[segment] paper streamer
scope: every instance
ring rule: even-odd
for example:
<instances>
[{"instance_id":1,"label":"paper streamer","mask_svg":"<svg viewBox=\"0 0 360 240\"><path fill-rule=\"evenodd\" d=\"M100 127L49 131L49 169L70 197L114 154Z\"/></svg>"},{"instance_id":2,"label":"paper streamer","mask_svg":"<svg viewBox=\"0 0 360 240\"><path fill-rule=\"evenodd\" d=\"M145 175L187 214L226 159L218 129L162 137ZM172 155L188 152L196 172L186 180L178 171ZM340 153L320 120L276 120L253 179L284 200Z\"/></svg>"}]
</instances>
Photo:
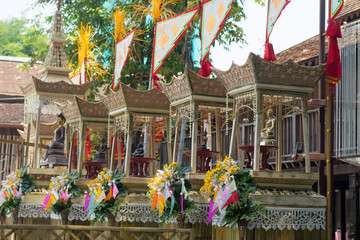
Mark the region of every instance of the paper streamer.
<instances>
[{"instance_id":1,"label":"paper streamer","mask_svg":"<svg viewBox=\"0 0 360 240\"><path fill-rule=\"evenodd\" d=\"M117 187L114 181L113 186L113 197L116 198L116 197L119 192Z\"/></svg>"}]
</instances>

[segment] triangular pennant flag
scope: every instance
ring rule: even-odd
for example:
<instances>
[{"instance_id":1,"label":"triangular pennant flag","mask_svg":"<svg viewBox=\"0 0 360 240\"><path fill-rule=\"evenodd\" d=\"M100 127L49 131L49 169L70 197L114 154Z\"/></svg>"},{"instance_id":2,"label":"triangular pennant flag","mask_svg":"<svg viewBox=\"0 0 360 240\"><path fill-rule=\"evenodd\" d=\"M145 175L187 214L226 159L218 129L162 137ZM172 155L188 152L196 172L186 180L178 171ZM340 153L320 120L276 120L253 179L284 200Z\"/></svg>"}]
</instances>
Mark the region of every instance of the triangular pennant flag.
<instances>
[{"instance_id":1,"label":"triangular pennant flag","mask_svg":"<svg viewBox=\"0 0 360 240\"><path fill-rule=\"evenodd\" d=\"M161 216L163 212L165 205L165 199L163 195L162 196L161 191L158 196L159 198L158 202L159 204L159 216Z\"/></svg>"},{"instance_id":2,"label":"triangular pennant flag","mask_svg":"<svg viewBox=\"0 0 360 240\"><path fill-rule=\"evenodd\" d=\"M86 195L84 207L84 214L86 212L89 206L89 204L91 196L90 194L86 193Z\"/></svg>"},{"instance_id":3,"label":"triangular pennant flag","mask_svg":"<svg viewBox=\"0 0 360 240\"><path fill-rule=\"evenodd\" d=\"M344 0L328 0L330 1L329 5L330 3L329 10L329 19L333 20L334 19L335 19L338 14L342 9L343 8Z\"/></svg>"},{"instance_id":4,"label":"triangular pennant flag","mask_svg":"<svg viewBox=\"0 0 360 240\"><path fill-rule=\"evenodd\" d=\"M92 192L91 195L91 197L89 201L88 209L90 210L93 208L96 198L96 196L95 192Z\"/></svg>"},{"instance_id":5,"label":"triangular pennant flag","mask_svg":"<svg viewBox=\"0 0 360 240\"><path fill-rule=\"evenodd\" d=\"M231 12L233 0L211 0L209 1L205 1L202 6L201 19L201 61L206 60L209 53L210 46L212 45L216 38L218 34L222 29L223 24Z\"/></svg>"},{"instance_id":6,"label":"triangular pennant flag","mask_svg":"<svg viewBox=\"0 0 360 240\"><path fill-rule=\"evenodd\" d=\"M80 72L70 77L70 81L71 80L73 84L77 85L81 84L81 78L80 80L81 76Z\"/></svg>"},{"instance_id":7,"label":"triangular pennant flag","mask_svg":"<svg viewBox=\"0 0 360 240\"><path fill-rule=\"evenodd\" d=\"M215 202L215 200L217 196L217 195L219 192L219 188L216 188L215 193L213 198L213 202Z\"/></svg>"},{"instance_id":8,"label":"triangular pennant flag","mask_svg":"<svg viewBox=\"0 0 360 240\"><path fill-rule=\"evenodd\" d=\"M230 193L232 193L237 190L236 184L234 180L233 179L230 183L230 184L227 185L228 189L229 189Z\"/></svg>"},{"instance_id":9,"label":"triangular pennant flag","mask_svg":"<svg viewBox=\"0 0 360 240\"><path fill-rule=\"evenodd\" d=\"M214 207L217 207L221 199L222 193L223 193L223 189L221 187L217 195L216 196L215 200L214 201Z\"/></svg>"},{"instance_id":10,"label":"triangular pennant flag","mask_svg":"<svg viewBox=\"0 0 360 240\"><path fill-rule=\"evenodd\" d=\"M5 199L7 196L6 191L3 191L2 194L2 195Z\"/></svg>"},{"instance_id":11,"label":"triangular pennant flag","mask_svg":"<svg viewBox=\"0 0 360 240\"><path fill-rule=\"evenodd\" d=\"M222 194L220 202L218 205L218 208L221 209L222 209L223 204L228 200L231 195L231 194L227 186L226 186Z\"/></svg>"},{"instance_id":12,"label":"triangular pennant flag","mask_svg":"<svg viewBox=\"0 0 360 240\"><path fill-rule=\"evenodd\" d=\"M44 210L47 205L48 202L50 197L50 194L47 194L44 200L41 210Z\"/></svg>"},{"instance_id":13,"label":"triangular pennant flag","mask_svg":"<svg viewBox=\"0 0 360 240\"><path fill-rule=\"evenodd\" d=\"M113 90L117 90L116 89L119 85L121 81L121 74L122 70L126 63L126 61L130 53L131 45L135 34L136 28L130 32L126 37L116 43L115 50L115 62L113 80L113 87L112 85Z\"/></svg>"},{"instance_id":14,"label":"triangular pennant flag","mask_svg":"<svg viewBox=\"0 0 360 240\"><path fill-rule=\"evenodd\" d=\"M153 210L158 204L158 194L156 190L155 191L153 198L153 201L151 206L151 210Z\"/></svg>"},{"instance_id":15,"label":"triangular pennant flag","mask_svg":"<svg viewBox=\"0 0 360 240\"><path fill-rule=\"evenodd\" d=\"M174 208L175 202L175 198L173 194L172 193L171 200L171 204L170 215L169 213L170 217L172 213Z\"/></svg>"},{"instance_id":16,"label":"triangular pennant flag","mask_svg":"<svg viewBox=\"0 0 360 240\"><path fill-rule=\"evenodd\" d=\"M165 202L170 196L171 198L171 194L169 188L169 187L167 184L164 189L163 196L164 194Z\"/></svg>"},{"instance_id":17,"label":"triangular pennant flag","mask_svg":"<svg viewBox=\"0 0 360 240\"><path fill-rule=\"evenodd\" d=\"M6 199L2 196L0 196L0 208L6 201Z\"/></svg>"},{"instance_id":18,"label":"triangular pennant flag","mask_svg":"<svg viewBox=\"0 0 360 240\"><path fill-rule=\"evenodd\" d=\"M222 209L230 204L230 203L235 202L239 200L238 197L237 191L235 191L228 199L223 206Z\"/></svg>"},{"instance_id":19,"label":"triangular pennant flag","mask_svg":"<svg viewBox=\"0 0 360 240\"><path fill-rule=\"evenodd\" d=\"M265 48L264 59L270 61L275 61L276 59L272 44L269 43L269 38L276 22L280 16L283 10L287 5L291 1L289 0L268 0L267 22L266 29L266 35Z\"/></svg>"},{"instance_id":20,"label":"triangular pennant flag","mask_svg":"<svg viewBox=\"0 0 360 240\"><path fill-rule=\"evenodd\" d=\"M104 189L101 189L101 194L99 198L97 199L97 203L99 203L103 201L106 197Z\"/></svg>"},{"instance_id":21,"label":"triangular pennant flag","mask_svg":"<svg viewBox=\"0 0 360 240\"><path fill-rule=\"evenodd\" d=\"M45 208L43 209L46 210L51 206L51 205L55 200L56 202L56 199L54 195L55 194L51 194L51 195Z\"/></svg>"},{"instance_id":22,"label":"triangular pennant flag","mask_svg":"<svg viewBox=\"0 0 360 240\"><path fill-rule=\"evenodd\" d=\"M119 192L117 187L114 181L113 186L113 197L116 198L116 197Z\"/></svg>"},{"instance_id":23,"label":"triangular pennant flag","mask_svg":"<svg viewBox=\"0 0 360 240\"><path fill-rule=\"evenodd\" d=\"M113 198L113 189L111 185L110 188L109 192L104 200L104 202L105 202L111 198L112 196Z\"/></svg>"},{"instance_id":24,"label":"triangular pennant flag","mask_svg":"<svg viewBox=\"0 0 360 240\"><path fill-rule=\"evenodd\" d=\"M266 42L268 42L270 36L274 26L276 22L280 16L285 7L290 3L290 0L268 0L268 8L267 17L266 36Z\"/></svg>"},{"instance_id":25,"label":"triangular pennant flag","mask_svg":"<svg viewBox=\"0 0 360 240\"><path fill-rule=\"evenodd\" d=\"M166 19L160 20L155 23L155 31L153 47L152 66L152 75L155 75L159 70L163 64L164 59L170 54L173 49L177 46L178 42L186 32L189 26L189 24L199 10L199 7L198 7L185 12Z\"/></svg>"},{"instance_id":26,"label":"triangular pennant flag","mask_svg":"<svg viewBox=\"0 0 360 240\"><path fill-rule=\"evenodd\" d=\"M207 225L209 225L209 224L217 209L218 208L213 209L214 207L214 202L210 200L209 208L209 212Z\"/></svg>"}]
</instances>

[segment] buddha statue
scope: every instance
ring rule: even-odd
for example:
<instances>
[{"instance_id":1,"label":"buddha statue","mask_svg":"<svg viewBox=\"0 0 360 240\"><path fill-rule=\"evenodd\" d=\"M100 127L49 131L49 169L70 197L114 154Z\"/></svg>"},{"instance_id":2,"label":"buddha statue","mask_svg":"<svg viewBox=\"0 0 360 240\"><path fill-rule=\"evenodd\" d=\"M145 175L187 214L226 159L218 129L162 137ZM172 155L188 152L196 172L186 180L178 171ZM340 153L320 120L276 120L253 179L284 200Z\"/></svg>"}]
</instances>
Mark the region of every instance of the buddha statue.
<instances>
[{"instance_id":1,"label":"buddha statue","mask_svg":"<svg viewBox=\"0 0 360 240\"><path fill-rule=\"evenodd\" d=\"M144 157L144 153L143 144L139 143L137 146L137 147L133 154L133 157Z\"/></svg>"},{"instance_id":2,"label":"buddha statue","mask_svg":"<svg viewBox=\"0 0 360 240\"><path fill-rule=\"evenodd\" d=\"M104 136L101 141L102 143L98 152L96 152L93 160L91 161L94 162L106 162L106 157L105 159L106 154L106 150L109 149L108 145L106 143L106 139Z\"/></svg>"},{"instance_id":3,"label":"buddha statue","mask_svg":"<svg viewBox=\"0 0 360 240\"><path fill-rule=\"evenodd\" d=\"M274 135L275 121L275 117L274 117L272 108L268 108L270 109L267 112L267 118L265 122L265 126L261 131L261 138L260 145L268 145L275 146L276 144L275 136Z\"/></svg>"},{"instance_id":4,"label":"buddha statue","mask_svg":"<svg viewBox=\"0 0 360 240\"><path fill-rule=\"evenodd\" d=\"M48 144L48 149L44 152L42 161L40 163L41 166L48 166L52 168L54 165L59 166L67 166L68 162L65 156L64 149L65 129L64 125L66 121L66 120L62 113L60 113L57 117L57 124L60 126L55 130L54 134L54 138L50 144Z\"/></svg>"}]
</instances>

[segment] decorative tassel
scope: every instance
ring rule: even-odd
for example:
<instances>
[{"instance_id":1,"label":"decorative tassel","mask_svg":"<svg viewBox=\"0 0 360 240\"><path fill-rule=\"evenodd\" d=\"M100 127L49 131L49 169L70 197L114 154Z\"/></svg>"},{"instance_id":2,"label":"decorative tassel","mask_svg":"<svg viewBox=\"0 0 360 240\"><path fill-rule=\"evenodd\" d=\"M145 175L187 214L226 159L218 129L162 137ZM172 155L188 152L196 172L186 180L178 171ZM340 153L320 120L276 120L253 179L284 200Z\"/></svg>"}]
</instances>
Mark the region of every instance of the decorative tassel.
<instances>
[{"instance_id":1,"label":"decorative tassel","mask_svg":"<svg viewBox=\"0 0 360 240\"><path fill-rule=\"evenodd\" d=\"M326 80L330 82L330 90L333 91L336 83L340 82L342 73L341 72L341 63L339 51L338 47L337 38L342 38L341 29L340 23L332 20L329 20L329 24L325 35L330 37L330 41L326 68Z\"/></svg>"},{"instance_id":2,"label":"decorative tassel","mask_svg":"<svg viewBox=\"0 0 360 240\"><path fill-rule=\"evenodd\" d=\"M152 79L153 77L153 86L160 91L162 91L162 90L158 84L158 80L159 82L160 80L156 74L153 74Z\"/></svg>"},{"instance_id":3,"label":"decorative tassel","mask_svg":"<svg viewBox=\"0 0 360 240\"><path fill-rule=\"evenodd\" d=\"M209 76L211 73L212 72L211 67L213 67L213 66L210 62L203 60L201 63L201 68L199 72L199 75L203 77L209 77Z\"/></svg>"},{"instance_id":4,"label":"decorative tassel","mask_svg":"<svg viewBox=\"0 0 360 240\"><path fill-rule=\"evenodd\" d=\"M277 60L274 52L273 46L272 44L267 42L266 44L265 42L265 46L264 59L268 61L272 62L276 60Z\"/></svg>"}]
</instances>

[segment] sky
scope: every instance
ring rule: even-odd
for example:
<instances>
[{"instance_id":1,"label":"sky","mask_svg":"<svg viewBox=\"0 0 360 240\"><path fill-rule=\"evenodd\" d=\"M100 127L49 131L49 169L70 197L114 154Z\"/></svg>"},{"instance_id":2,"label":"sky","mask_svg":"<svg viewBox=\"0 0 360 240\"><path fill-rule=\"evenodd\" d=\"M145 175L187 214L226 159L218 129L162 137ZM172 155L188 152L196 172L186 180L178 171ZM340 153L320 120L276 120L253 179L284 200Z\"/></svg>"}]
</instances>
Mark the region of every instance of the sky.
<instances>
[{"instance_id":1,"label":"sky","mask_svg":"<svg viewBox=\"0 0 360 240\"><path fill-rule=\"evenodd\" d=\"M274 47L275 53L280 52L294 45L302 42L318 34L319 30L319 1L313 0L291 0L276 23L270 38L270 42ZM266 23L266 7L262 7L254 3L254 0L245 0L244 8L247 19L239 25L244 28L245 38L248 44L240 46L236 44L230 45L230 51L226 51L223 47L219 46L212 47L210 50L214 67L223 70L227 70L233 62L240 65L244 64L250 52L263 56L265 39ZM19 17L23 16L27 19L37 12L30 9L35 0L3 0L0 10L0 21L12 17ZM37 10L43 12L53 11L53 9L47 9ZM48 13L43 15L49 15Z\"/></svg>"}]
</instances>

